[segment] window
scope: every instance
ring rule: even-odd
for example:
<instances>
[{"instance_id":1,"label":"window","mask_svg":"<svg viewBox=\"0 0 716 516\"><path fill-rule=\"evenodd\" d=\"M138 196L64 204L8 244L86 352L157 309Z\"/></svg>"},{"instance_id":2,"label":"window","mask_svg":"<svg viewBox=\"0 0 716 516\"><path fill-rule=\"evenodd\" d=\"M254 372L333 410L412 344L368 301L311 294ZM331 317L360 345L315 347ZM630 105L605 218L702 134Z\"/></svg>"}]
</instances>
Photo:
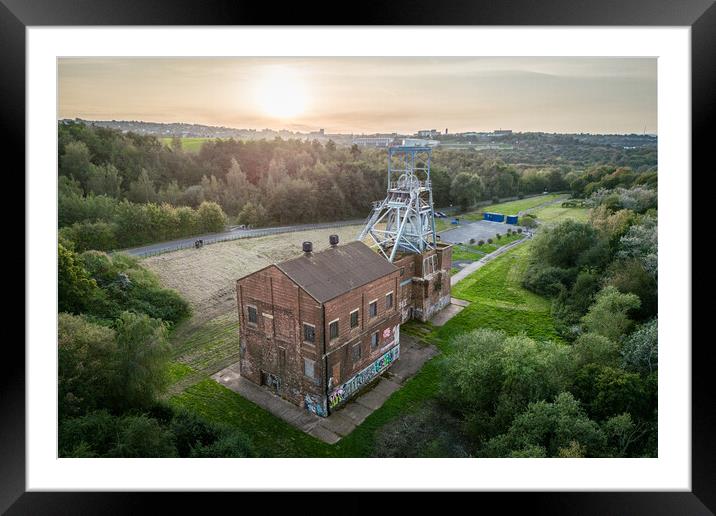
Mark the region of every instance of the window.
<instances>
[{"instance_id":1,"label":"window","mask_svg":"<svg viewBox=\"0 0 716 516\"><path fill-rule=\"evenodd\" d=\"M329 331L330 339L334 339L338 337L339 333L338 319L329 324Z\"/></svg>"},{"instance_id":2,"label":"window","mask_svg":"<svg viewBox=\"0 0 716 516\"><path fill-rule=\"evenodd\" d=\"M303 323L303 338L305 342L315 343L315 327L312 325L307 323Z\"/></svg>"},{"instance_id":3,"label":"window","mask_svg":"<svg viewBox=\"0 0 716 516\"><path fill-rule=\"evenodd\" d=\"M393 292L389 292L386 296L386 309L389 309L393 307Z\"/></svg>"},{"instance_id":4,"label":"window","mask_svg":"<svg viewBox=\"0 0 716 516\"><path fill-rule=\"evenodd\" d=\"M333 385L337 385L341 380L341 363L339 362L332 366L332 375Z\"/></svg>"},{"instance_id":5,"label":"window","mask_svg":"<svg viewBox=\"0 0 716 516\"><path fill-rule=\"evenodd\" d=\"M359 324L359 311L358 309L351 312L350 317L350 327L353 328L357 327Z\"/></svg>"},{"instance_id":6,"label":"window","mask_svg":"<svg viewBox=\"0 0 716 516\"><path fill-rule=\"evenodd\" d=\"M377 348L379 343L379 334L380 333L376 332L371 335L371 349L373 349L373 350Z\"/></svg>"},{"instance_id":7,"label":"window","mask_svg":"<svg viewBox=\"0 0 716 516\"><path fill-rule=\"evenodd\" d=\"M315 361L311 360L307 358L304 358L304 374L305 376L313 379L314 378L315 370Z\"/></svg>"},{"instance_id":8,"label":"window","mask_svg":"<svg viewBox=\"0 0 716 516\"><path fill-rule=\"evenodd\" d=\"M257 324L257 311L256 307L252 306L248 306L248 322L253 324Z\"/></svg>"},{"instance_id":9,"label":"window","mask_svg":"<svg viewBox=\"0 0 716 516\"><path fill-rule=\"evenodd\" d=\"M357 363L361 358L361 350L360 341L353 346L352 351L352 358L354 363Z\"/></svg>"},{"instance_id":10,"label":"window","mask_svg":"<svg viewBox=\"0 0 716 516\"><path fill-rule=\"evenodd\" d=\"M374 317L377 316L377 300L374 301L369 304L369 313L370 317Z\"/></svg>"},{"instance_id":11,"label":"window","mask_svg":"<svg viewBox=\"0 0 716 516\"><path fill-rule=\"evenodd\" d=\"M423 260L423 276L429 275L435 272L436 268L436 255L431 255Z\"/></svg>"}]
</instances>

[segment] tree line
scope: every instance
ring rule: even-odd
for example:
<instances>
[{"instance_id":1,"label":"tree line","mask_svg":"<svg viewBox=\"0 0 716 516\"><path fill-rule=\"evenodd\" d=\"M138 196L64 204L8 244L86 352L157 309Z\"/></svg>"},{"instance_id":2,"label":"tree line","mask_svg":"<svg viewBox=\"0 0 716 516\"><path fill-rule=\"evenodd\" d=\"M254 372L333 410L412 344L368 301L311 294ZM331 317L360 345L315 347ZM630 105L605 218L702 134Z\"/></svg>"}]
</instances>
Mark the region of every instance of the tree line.
<instances>
[{"instance_id":1,"label":"tree line","mask_svg":"<svg viewBox=\"0 0 716 516\"><path fill-rule=\"evenodd\" d=\"M237 141L232 139L207 141L197 153L182 151L180 139L164 146L155 136L141 135L64 120L58 124L59 196L59 226L67 237L86 249L114 249L207 232L220 231L228 221L256 226L341 220L366 216L373 201L384 198L386 182L386 153L384 149L338 147L331 140L324 145L316 141L282 140ZM578 196L588 195L602 187L625 186L649 181L648 173L627 168L592 167L588 170L564 164L535 165L528 162L511 164L490 153L444 149L436 149L433 154L431 175L435 205L439 207L454 205L466 210L480 201L538 193L570 190Z\"/></svg>"}]
</instances>

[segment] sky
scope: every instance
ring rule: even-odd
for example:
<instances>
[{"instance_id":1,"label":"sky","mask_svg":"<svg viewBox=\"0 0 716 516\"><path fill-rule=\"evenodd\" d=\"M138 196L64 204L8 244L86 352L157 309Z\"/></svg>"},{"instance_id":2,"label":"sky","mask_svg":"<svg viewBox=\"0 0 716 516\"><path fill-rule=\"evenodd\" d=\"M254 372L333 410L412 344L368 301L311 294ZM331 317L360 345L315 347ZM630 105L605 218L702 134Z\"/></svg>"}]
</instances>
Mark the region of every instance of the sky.
<instances>
[{"instance_id":1,"label":"sky","mask_svg":"<svg viewBox=\"0 0 716 516\"><path fill-rule=\"evenodd\" d=\"M58 58L59 118L80 118L90 120L139 120L153 122L183 122L239 128L312 131L322 128L328 133L413 133L421 129L455 132L504 130L570 133L657 133L657 64L655 58L415 57L334 57L278 58L274 57L196 58Z\"/></svg>"}]
</instances>

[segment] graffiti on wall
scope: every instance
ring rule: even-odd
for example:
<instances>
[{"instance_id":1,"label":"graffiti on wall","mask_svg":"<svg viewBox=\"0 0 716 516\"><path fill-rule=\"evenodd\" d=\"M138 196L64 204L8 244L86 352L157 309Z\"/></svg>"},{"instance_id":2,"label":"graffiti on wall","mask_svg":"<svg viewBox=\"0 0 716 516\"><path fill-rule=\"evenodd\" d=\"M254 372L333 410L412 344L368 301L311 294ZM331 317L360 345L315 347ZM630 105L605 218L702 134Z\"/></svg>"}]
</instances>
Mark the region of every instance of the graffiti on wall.
<instances>
[{"instance_id":1,"label":"graffiti on wall","mask_svg":"<svg viewBox=\"0 0 716 516\"><path fill-rule=\"evenodd\" d=\"M329 407L332 409L343 403L362 387L386 370L393 362L399 358L399 343L389 350L374 362L347 381L329 393L328 400ZM397 337L395 330L393 334Z\"/></svg>"},{"instance_id":2,"label":"graffiti on wall","mask_svg":"<svg viewBox=\"0 0 716 516\"><path fill-rule=\"evenodd\" d=\"M326 417L327 415L326 410L322 401L320 398L314 395L306 394L304 398L305 408L310 412L322 417Z\"/></svg>"}]
</instances>

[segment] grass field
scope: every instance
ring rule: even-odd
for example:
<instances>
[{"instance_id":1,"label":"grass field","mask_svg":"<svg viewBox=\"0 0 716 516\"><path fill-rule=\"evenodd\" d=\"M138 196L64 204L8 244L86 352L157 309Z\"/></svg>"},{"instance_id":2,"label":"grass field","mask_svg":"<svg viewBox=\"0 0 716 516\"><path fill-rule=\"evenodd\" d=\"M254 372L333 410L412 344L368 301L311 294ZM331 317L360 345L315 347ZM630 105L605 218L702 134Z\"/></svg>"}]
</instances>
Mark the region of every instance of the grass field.
<instances>
[{"instance_id":1,"label":"grass field","mask_svg":"<svg viewBox=\"0 0 716 516\"><path fill-rule=\"evenodd\" d=\"M562 198L567 198L568 196L564 194L546 194L513 201L485 206L477 210L472 211L457 215L461 220L470 221L481 220L484 212L500 213L507 215L513 215L526 210L531 210L546 203L550 203ZM436 218L436 231L440 232L450 228L452 217L447 218Z\"/></svg>"},{"instance_id":2,"label":"grass field","mask_svg":"<svg viewBox=\"0 0 716 516\"><path fill-rule=\"evenodd\" d=\"M543 207L537 209L532 212L537 218L538 222L546 226L549 226L560 222L564 220L571 219L583 222L587 221L589 217L589 209L585 208L562 208L559 203L557 204Z\"/></svg>"},{"instance_id":3,"label":"grass field","mask_svg":"<svg viewBox=\"0 0 716 516\"><path fill-rule=\"evenodd\" d=\"M188 137L180 139L182 140L182 150L189 152L198 152L206 141L212 140L215 138ZM159 139L165 145L170 146L172 141L171 137L167 138L165 137Z\"/></svg>"},{"instance_id":4,"label":"grass field","mask_svg":"<svg viewBox=\"0 0 716 516\"><path fill-rule=\"evenodd\" d=\"M525 333L529 336L541 340L561 340L556 332L550 312L550 301L526 290L521 285L521 280L529 261L531 243L527 242L497 258L457 284L452 291L453 297L470 301L469 305L445 325L437 330L433 336L439 340L448 340L457 334L477 328L494 328L512 334Z\"/></svg>"},{"instance_id":5,"label":"grass field","mask_svg":"<svg viewBox=\"0 0 716 516\"><path fill-rule=\"evenodd\" d=\"M457 244L453 245L452 254L452 261L466 261L473 262L494 251L503 246L520 239L523 235L515 233L503 235L499 240L495 239L492 244L486 243L482 245ZM453 268L452 274L460 270L459 268Z\"/></svg>"}]
</instances>

